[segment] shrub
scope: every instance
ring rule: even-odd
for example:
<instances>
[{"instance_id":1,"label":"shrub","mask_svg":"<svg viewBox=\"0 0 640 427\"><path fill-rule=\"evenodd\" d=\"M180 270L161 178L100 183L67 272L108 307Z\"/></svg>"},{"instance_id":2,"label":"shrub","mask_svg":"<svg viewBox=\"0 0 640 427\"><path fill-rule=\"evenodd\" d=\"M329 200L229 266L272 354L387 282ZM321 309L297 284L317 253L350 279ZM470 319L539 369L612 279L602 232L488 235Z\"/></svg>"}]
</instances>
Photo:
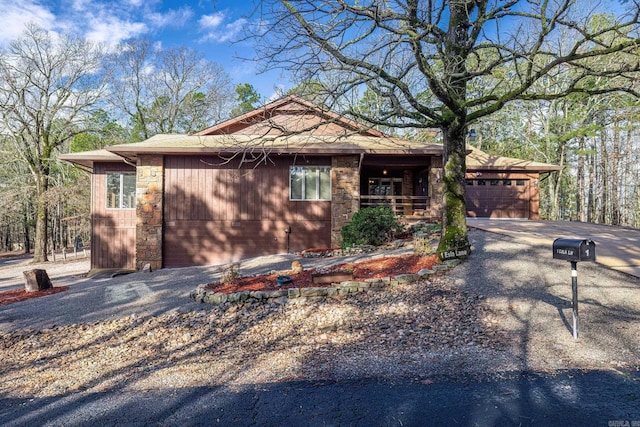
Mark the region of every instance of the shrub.
<instances>
[{"instance_id":1,"label":"shrub","mask_svg":"<svg viewBox=\"0 0 640 427\"><path fill-rule=\"evenodd\" d=\"M353 215L350 223L343 226L341 232L344 248L348 248L357 245L379 245L392 240L395 234L401 232L402 228L392 210L387 206L379 206L377 207L370 207L362 209Z\"/></svg>"},{"instance_id":2,"label":"shrub","mask_svg":"<svg viewBox=\"0 0 640 427\"><path fill-rule=\"evenodd\" d=\"M234 284L240 277L240 273L239 271L240 267L240 263L235 263L228 266L223 269L222 274L221 283L226 284Z\"/></svg>"}]
</instances>

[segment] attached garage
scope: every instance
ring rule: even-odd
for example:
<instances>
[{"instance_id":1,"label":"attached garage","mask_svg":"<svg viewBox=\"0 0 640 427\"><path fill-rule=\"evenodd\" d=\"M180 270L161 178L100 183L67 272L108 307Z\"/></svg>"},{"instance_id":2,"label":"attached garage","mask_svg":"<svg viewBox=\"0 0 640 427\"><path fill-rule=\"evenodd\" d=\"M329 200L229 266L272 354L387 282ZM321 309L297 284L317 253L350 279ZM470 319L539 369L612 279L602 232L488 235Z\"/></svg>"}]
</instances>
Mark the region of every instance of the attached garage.
<instances>
[{"instance_id":1,"label":"attached garage","mask_svg":"<svg viewBox=\"0 0 640 427\"><path fill-rule=\"evenodd\" d=\"M466 195L467 216L482 218L539 219L539 184L542 174L560 170L560 166L499 156L492 156L477 149L473 149L467 156Z\"/></svg>"},{"instance_id":2,"label":"attached garage","mask_svg":"<svg viewBox=\"0 0 640 427\"><path fill-rule=\"evenodd\" d=\"M531 201L531 193L530 189L533 184L531 179L527 179L519 178L515 179L512 177L506 178L488 177L490 178L467 179L466 196L467 212L467 216L474 217L501 218L514 218L529 219Z\"/></svg>"}]
</instances>

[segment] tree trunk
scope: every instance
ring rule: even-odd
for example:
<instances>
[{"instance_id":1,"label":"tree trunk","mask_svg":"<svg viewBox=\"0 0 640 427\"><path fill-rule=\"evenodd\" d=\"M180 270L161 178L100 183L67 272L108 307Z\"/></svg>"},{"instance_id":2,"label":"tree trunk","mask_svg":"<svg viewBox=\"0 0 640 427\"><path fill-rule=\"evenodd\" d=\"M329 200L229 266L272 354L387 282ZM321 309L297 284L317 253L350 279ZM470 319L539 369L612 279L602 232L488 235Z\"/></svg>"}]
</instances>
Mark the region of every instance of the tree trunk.
<instances>
[{"instance_id":1,"label":"tree trunk","mask_svg":"<svg viewBox=\"0 0 640 427\"><path fill-rule=\"evenodd\" d=\"M596 179L595 176L595 150L593 150L589 155L588 169L589 181L588 195L587 206L587 222L594 222L596 216L595 197L596 199L595 190ZM592 145L595 146L595 143Z\"/></svg>"},{"instance_id":2,"label":"tree trunk","mask_svg":"<svg viewBox=\"0 0 640 427\"><path fill-rule=\"evenodd\" d=\"M442 233L438 248L438 253L442 259L457 258L464 257L470 253L466 221L465 183L466 161L465 127L458 125L452 125L443 129L444 140L443 183L443 214Z\"/></svg>"},{"instance_id":3,"label":"tree trunk","mask_svg":"<svg viewBox=\"0 0 640 427\"><path fill-rule=\"evenodd\" d=\"M611 225L620 225L620 196L618 188L619 178L620 142L620 124L618 119L616 118L613 124L613 140L612 153L610 157L611 161L610 185L611 197L610 195L611 205Z\"/></svg>"},{"instance_id":4,"label":"tree trunk","mask_svg":"<svg viewBox=\"0 0 640 427\"><path fill-rule=\"evenodd\" d=\"M576 217L578 221L585 222L587 218L585 209L586 203L585 192L586 194L585 157L585 138L583 135L579 140L578 153L577 176L577 192L578 192L576 200Z\"/></svg>"},{"instance_id":5,"label":"tree trunk","mask_svg":"<svg viewBox=\"0 0 640 427\"><path fill-rule=\"evenodd\" d=\"M559 204L559 200L561 188L562 180L562 175L564 170L565 156L566 145L562 144L560 148L560 158L559 165L562 169L556 174L555 181L555 185L553 188L553 213L552 220L558 220L562 219L560 215L561 210Z\"/></svg>"},{"instance_id":6,"label":"tree trunk","mask_svg":"<svg viewBox=\"0 0 640 427\"><path fill-rule=\"evenodd\" d=\"M608 196L609 188L609 184L608 158L608 154L606 145L607 137L607 131L606 128L601 132L600 141L600 169L601 173L600 178L601 196L600 207L600 211L597 222L603 224L607 224L609 216L608 204L609 204Z\"/></svg>"},{"instance_id":7,"label":"tree trunk","mask_svg":"<svg viewBox=\"0 0 640 427\"><path fill-rule=\"evenodd\" d=\"M23 205L22 229L22 233L24 248L25 253L30 253L31 249L30 218L29 219L31 209L31 205L28 200Z\"/></svg>"},{"instance_id":8,"label":"tree trunk","mask_svg":"<svg viewBox=\"0 0 640 427\"><path fill-rule=\"evenodd\" d=\"M47 261L47 251L48 247L47 242L48 210L46 199L45 197L47 188L47 177L41 175L36 177L37 186L36 187L36 224L33 262L43 262Z\"/></svg>"}]
</instances>

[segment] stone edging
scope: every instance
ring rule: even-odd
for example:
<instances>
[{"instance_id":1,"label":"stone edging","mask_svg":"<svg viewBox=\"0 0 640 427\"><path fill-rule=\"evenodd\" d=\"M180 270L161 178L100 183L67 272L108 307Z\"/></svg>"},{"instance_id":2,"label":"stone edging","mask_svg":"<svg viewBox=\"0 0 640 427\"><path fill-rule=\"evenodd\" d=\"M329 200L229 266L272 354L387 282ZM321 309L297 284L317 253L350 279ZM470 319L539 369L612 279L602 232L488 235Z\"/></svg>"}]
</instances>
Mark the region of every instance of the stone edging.
<instances>
[{"instance_id":1,"label":"stone edging","mask_svg":"<svg viewBox=\"0 0 640 427\"><path fill-rule=\"evenodd\" d=\"M432 270L421 270L415 274L402 274L390 277L370 279L362 281L346 281L333 284L333 286L321 287L294 288L258 291L243 291L229 294L216 292L206 289L206 285L200 285L190 293L190 298L197 302L219 305L228 304L238 304L259 302L266 303L285 303L289 300L318 302L334 296L346 296L369 290L381 290L387 287L415 282L419 280L452 268L460 262L450 262L440 265L435 265Z\"/></svg>"}]
</instances>

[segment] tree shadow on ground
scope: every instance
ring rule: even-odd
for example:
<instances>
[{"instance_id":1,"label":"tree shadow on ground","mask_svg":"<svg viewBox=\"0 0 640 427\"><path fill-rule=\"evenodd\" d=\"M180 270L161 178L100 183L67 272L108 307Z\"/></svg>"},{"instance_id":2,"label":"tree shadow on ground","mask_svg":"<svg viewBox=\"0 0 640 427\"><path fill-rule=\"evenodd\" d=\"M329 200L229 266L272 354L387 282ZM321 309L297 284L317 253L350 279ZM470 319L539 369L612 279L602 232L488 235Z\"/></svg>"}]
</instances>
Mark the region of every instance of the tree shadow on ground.
<instances>
[{"instance_id":1,"label":"tree shadow on ground","mask_svg":"<svg viewBox=\"0 0 640 427\"><path fill-rule=\"evenodd\" d=\"M340 425L414 426L421 425L476 425L499 426L548 425L607 425L613 422L629 425L640 420L640 395L637 388L638 378L631 378L612 372L590 372L567 371L553 376L511 373L499 380L455 382L424 384L406 379L391 381L373 378L342 381L288 381L232 387L196 387L168 390L152 390L140 392L102 393L80 393L31 401L20 399L2 399L3 409L0 415L0 423L7 426L28 425L123 425L265 425L298 425L303 426Z\"/></svg>"},{"instance_id":2,"label":"tree shadow on ground","mask_svg":"<svg viewBox=\"0 0 640 427\"><path fill-rule=\"evenodd\" d=\"M463 420L468 424L511 425L550 421L572 414L570 419L586 426L596 420L621 419L638 413L639 398L627 389L636 380L610 372L599 373L613 386L611 399L622 399L623 405L610 407L611 412L594 409L603 402L593 395L592 384L569 375L562 382L517 375L506 382L468 382L442 395L442 400L432 399L448 381L423 375L436 363L457 378L464 378L456 359L422 358L425 348L406 348L401 341L391 340L387 343L392 352L378 355L371 348L368 336L357 334L358 328L347 328L351 341L344 343L325 342L320 346L308 339L314 333L340 331L360 309L355 298L335 305L313 304L292 318L287 306L269 305L250 318L232 309L196 305L183 298L181 327L175 327L179 314L154 319L153 301L145 317L126 319L128 302L144 297L144 287L165 286L160 293L181 294L187 287L176 293L175 282L163 283L162 269L153 280L141 273L109 283L112 306L122 308L120 319L92 336L78 334L75 344L43 355L37 361L19 360L8 361L1 370L3 382L18 371L35 375L73 375L73 369L58 364L64 357L79 365L90 360L109 360L109 352L127 346L129 361L89 377L76 389L49 390L33 402L4 395L0 421L22 425L45 420L53 424L72 424L82 416L91 421L138 424L157 422L168 424L211 424L211 420L222 420L224 425L271 424L322 425L338 416L337 423L391 425L402 419L405 425ZM534 308L546 307L547 316L557 316L561 336L570 336L561 315L567 296L556 291L555 286L564 286L564 278L557 277L567 266L562 262L546 273L538 265L545 248L530 248L507 241L511 249L527 251L517 263L512 253L498 248L496 241L474 233L475 256L445 277L470 294L482 293L487 299L501 299L505 313L513 317L517 354L521 359L520 371L529 372L535 369L530 360L531 340L539 333ZM399 304L388 298L402 298L400 293L387 292L361 314L384 326L402 318L408 308L422 310L438 296L435 292L419 303ZM150 330L162 337L152 348L136 344L144 332L130 324L150 322ZM201 386L178 387L186 366L195 369ZM335 324L317 324L316 312L335 309ZM589 280L611 274L597 268L585 270L585 287L597 287ZM587 319L603 320L599 305L587 302ZM635 323L638 311L617 307L618 317ZM178 280L185 282L201 278L202 271L185 269ZM611 334L618 347L630 338L623 330ZM338 361L336 366L313 370L313 361ZM97 282L83 291L98 295L105 282ZM267 359L277 362L273 371L263 372L261 362ZM289 378L326 378L319 382L294 381ZM633 291L635 282L614 282ZM376 361L396 361L377 369ZM63 333L74 334L82 329L82 324ZM19 341L25 344L34 339L27 334ZM456 417L440 408L456 411ZM633 350L633 344L626 342L626 349ZM589 410L579 412L584 403ZM91 315L81 319L90 323ZM523 267L537 270L524 272ZM269 334L252 333L267 330Z\"/></svg>"}]
</instances>

